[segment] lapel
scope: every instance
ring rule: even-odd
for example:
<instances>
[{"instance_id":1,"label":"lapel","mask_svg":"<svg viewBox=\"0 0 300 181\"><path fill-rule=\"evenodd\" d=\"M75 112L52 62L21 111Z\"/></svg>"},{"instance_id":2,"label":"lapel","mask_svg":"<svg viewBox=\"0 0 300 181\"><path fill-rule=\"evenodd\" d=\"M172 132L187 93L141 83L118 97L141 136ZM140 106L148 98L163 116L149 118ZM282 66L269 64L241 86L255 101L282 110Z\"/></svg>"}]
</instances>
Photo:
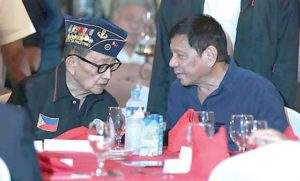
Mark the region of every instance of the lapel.
<instances>
[{"instance_id":1,"label":"lapel","mask_svg":"<svg viewBox=\"0 0 300 181\"><path fill-rule=\"evenodd\" d=\"M250 6L251 2L251 1L255 1L253 0L241 0L241 12L244 12L247 7Z\"/></svg>"},{"instance_id":2,"label":"lapel","mask_svg":"<svg viewBox=\"0 0 300 181\"><path fill-rule=\"evenodd\" d=\"M191 3L193 11L199 13L201 13L202 14L204 10L204 1L206 0L194 0L194 3Z\"/></svg>"}]
</instances>

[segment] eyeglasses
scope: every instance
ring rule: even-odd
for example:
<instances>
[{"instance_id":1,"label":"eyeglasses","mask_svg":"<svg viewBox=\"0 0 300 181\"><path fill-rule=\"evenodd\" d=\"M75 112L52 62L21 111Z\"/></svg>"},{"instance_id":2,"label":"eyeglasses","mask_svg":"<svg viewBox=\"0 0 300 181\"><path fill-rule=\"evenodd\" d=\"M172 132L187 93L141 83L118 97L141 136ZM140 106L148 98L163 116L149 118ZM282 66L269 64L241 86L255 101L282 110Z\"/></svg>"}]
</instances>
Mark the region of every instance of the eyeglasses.
<instances>
[{"instance_id":1,"label":"eyeglasses","mask_svg":"<svg viewBox=\"0 0 300 181\"><path fill-rule=\"evenodd\" d=\"M110 64L106 64L98 65L86 59L75 54L70 54L67 56L75 56L79 58L79 59L96 67L97 67L97 71L100 75L100 73L104 73L109 67L111 72L112 72L118 69L121 65L122 64L119 59L115 58L115 60L118 62Z\"/></svg>"}]
</instances>

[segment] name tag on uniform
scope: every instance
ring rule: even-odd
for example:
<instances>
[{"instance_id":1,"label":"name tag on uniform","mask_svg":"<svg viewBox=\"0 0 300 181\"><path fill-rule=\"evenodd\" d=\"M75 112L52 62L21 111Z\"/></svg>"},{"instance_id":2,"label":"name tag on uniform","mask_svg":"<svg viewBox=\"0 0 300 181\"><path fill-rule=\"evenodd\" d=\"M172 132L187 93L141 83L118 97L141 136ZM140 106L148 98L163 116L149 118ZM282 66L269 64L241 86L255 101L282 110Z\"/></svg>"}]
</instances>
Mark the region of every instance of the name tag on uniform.
<instances>
[{"instance_id":1,"label":"name tag on uniform","mask_svg":"<svg viewBox=\"0 0 300 181\"><path fill-rule=\"evenodd\" d=\"M39 114L38 122L37 124L37 128L38 128L45 131L52 132L56 132L58 127L59 119L60 118L53 118L46 116L42 114Z\"/></svg>"}]
</instances>

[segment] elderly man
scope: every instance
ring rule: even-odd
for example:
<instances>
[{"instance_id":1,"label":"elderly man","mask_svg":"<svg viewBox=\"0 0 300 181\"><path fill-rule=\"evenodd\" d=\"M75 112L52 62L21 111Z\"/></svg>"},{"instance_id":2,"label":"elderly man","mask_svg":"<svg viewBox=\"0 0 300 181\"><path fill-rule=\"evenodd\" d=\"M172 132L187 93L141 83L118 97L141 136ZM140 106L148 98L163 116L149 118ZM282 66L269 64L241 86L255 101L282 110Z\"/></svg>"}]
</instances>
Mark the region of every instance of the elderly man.
<instances>
[{"instance_id":1,"label":"elderly man","mask_svg":"<svg viewBox=\"0 0 300 181\"><path fill-rule=\"evenodd\" d=\"M151 12L153 10L151 6L153 2L148 0L121 0L115 3L115 8L113 12L112 20L115 24L119 26L128 32L128 35L126 44L118 56L122 63L132 63L143 64L145 61L145 56L139 55L134 51L138 43L141 34L145 25L145 21L147 12Z\"/></svg>"},{"instance_id":2,"label":"elderly man","mask_svg":"<svg viewBox=\"0 0 300 181\"><path fill-rule=\"evenodd\" d=\"M52 70L30 77L21 83L19 94L13 93L9 101L15 103L22 105L27 108L34 121L36 135L36 139L52 138L57 136L70 129L81 126L86 126L95 119L99 119L106 120L108 107L118 105L115 99L107 92L104 89L111 77L112 72L118 69L121 64L116 57L124 45L127 34L124 30L111 23L101 19L85 18L78 19L71 17L65 19L66 31L66 44L64 62Z\"/></svg>"},{"instance_id":3,"label":"elderly man","mask_svg":"<svg viewBox=\"0 0 300 181\"><path fill-rule=\"evenodd\" d=\"M226 37L221 25L214 19L210 17L202 15L195 15L178 22L172 29L170 34L171 42L170 47L172 55L169 65L173 68L177 78L171 87L168 100L167 123L167 129L171 129L176 124L178 120L189 107L198 110L215 111L216 123L223 124L228 128L231 115L236 114L252 114L255 119L263 119L268 121L269 127L282 131L287 127L287 123L284 111L283 100L272 83L258 74L244 69L237 66L232 59L229 59L227 54ZM232 141L228 139L230 149L236 148Z\"/></svg>"},{"instance_id":4,"label":"elderly man","mask_svg":"<svg viewBox=\"0 0 300 181\"><path fill-rule=\"evenodd\" d=\"M127 41L123 48L118 55L118 57L123 63L122 67L118 70L118 74L112 78L106 89L116 98L120 106L123 107L125 106L127 101L130 97L130 91L136 88L137 84L142 85L141 97L144 103L144 107L146 108L148 99L149 85L151 76L152 68L152 62L150 59L146 63L146 57L135 52L140 39L141 33L145 31L146 19L147 12L151 12L155 9L152 8L153 2L152 0L120 0L114 2L114 7L112 17L112 22L119 26L128 32ZM118 89L118 87L122 87L122 89Z\"/></svg>"},{"instance_id":5,"label":"elderly man","mask_svg":"<svg viewBox=\"0 0 300 181\"><path fill-rule=\"evenodd\" d=\"M8 75L12 85L16 85L22 80L26 77L30 75L30 69L25 57L25 53L24 48L22 42L22 38L35 33L35 29L30 19L22 2L18 0L14 0L8 1L4 0L0 0L0 23L1 21L0 30L0 44L1 48L0 59L0 86L3 87L5 83L6 71L3 65L3 62L7 70Z\"/></svg>"}]
</instances>

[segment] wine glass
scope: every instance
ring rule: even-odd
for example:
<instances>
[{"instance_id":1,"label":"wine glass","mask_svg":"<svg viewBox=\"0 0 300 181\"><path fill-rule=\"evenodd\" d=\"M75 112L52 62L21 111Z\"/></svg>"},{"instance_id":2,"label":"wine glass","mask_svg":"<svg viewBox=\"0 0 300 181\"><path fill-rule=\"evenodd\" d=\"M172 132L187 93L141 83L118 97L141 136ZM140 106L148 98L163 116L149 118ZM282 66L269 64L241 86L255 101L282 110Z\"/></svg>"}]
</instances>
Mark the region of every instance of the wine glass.
<instances>
[{"instance_id":1,"label":"wine glass","mask_svg":"<svg viewBox=\"0 0 300 181\"><path fill-rule=\"evenodd\" d=\"M215 125L215 117L214 112L210 111L200 111L196 112L196 114L197 118L195 118L199 120L200 127L201 126L203 126L205 131L209 137L213 137L215 130L214 123Z\"/></svg>"},{"instance_id":2,"label":"wine glass","mask_svg":"<svg viewBox=\"0 0 300 181\"><path fill-rule=\"evenodd\" d=\"M251 133L249 134L251 134L257 130L266 129L268 128L267 123L267 121L265 120L255 120L253 121L248 123L244 126L247 126L247 129L251 130ZM248 138L247 140L246 149L248 150L253 149L257 146L255 145L254 145L248 142Z\"/></svg>"},{"instance_id":3,"label":"wine glass","mask_svg":"<svg viewBox=\"0 0 300 181\"><path fill-rule=\"evenodd\" d=\"M267 129L268 128L267 121L265 120L255 120L253 121L252 132L253 132L259 129Z\"/></svg>"},{"instance_id":4,"label":"wine glass","mask_svg":"<svg viewBox=\"0 0 300 181\"><path fill-rule=\"evenodd\" d=\"M121 141L122 137L125 133L125 117L123 113L122 114L122 109L119 107L109 107L109 119L113 122L115 131L115 140L116 144L115 149L121 149Z\"/></svg>"},{"instance_id":5,"label":"wine glass","mask_svg":"<svg viewBox=\"0 0 300 181\"><path fill-rule=\"evenodd\" d=\"M252 126L250 126L253 121L253 116L251 115L241 114L239 115L232 115L229 128L230 136L234 143L237 145L240 152L245 152L246 150L247 144L247 140L250 135L251 135L252 131Z\"/></svg>"},{"instance_id":6,"label":"wine glass","mask_svg":"<svg viewBox=\"0 0 300 181\"><path fill-rule=\"evenodd\" d=\"M98 163L98 167L95 172L96 173L92 173L92 176L107 176L108 174L109 173L104 170L103 171L104 163L104 162L111 148L113 147L114 143L114 131L113 124L111 121L105 122L99 119L94 119L89 125L89 130L88 139L90 143L90 145L94 153L97 158Z\"/></svg>"}]
</instances>

